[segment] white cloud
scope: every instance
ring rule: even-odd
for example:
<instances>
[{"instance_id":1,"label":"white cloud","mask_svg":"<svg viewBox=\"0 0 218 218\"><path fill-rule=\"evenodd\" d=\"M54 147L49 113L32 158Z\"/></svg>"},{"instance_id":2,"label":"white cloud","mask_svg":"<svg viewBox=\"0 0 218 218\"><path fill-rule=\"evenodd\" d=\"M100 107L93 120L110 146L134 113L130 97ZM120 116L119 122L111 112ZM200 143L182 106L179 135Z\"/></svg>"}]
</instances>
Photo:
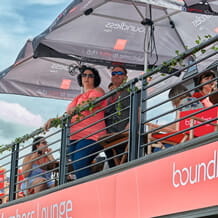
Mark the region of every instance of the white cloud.
<instances>
[{"instance_id":1,"label":"white cloud","mask_svg":"<svg viewBox=\"0 0 218 218\"><path fill-rule=\"evenodd\" d=\"M0 119L4 121L11 122L31 127L37 127L42 126L44 122L43 121L42 117L40 115L36 115L27 110L27 109L19 104L15 103L9 103L4 101L0 101Z\"/></svg>"}]
</instances>

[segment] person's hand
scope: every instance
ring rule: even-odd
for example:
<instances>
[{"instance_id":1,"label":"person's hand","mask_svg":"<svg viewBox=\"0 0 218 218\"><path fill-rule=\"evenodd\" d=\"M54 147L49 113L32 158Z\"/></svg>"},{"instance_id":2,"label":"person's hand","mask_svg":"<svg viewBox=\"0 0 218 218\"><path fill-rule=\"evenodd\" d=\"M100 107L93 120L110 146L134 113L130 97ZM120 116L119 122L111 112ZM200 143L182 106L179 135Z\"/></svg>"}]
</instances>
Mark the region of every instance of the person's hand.
<instances>
[{"instance_id":1,"label":"person's hand","mask_svg":"<svg viewBox=\"0 0 218 218\"><path fill-rule=\"evenodd\" d=\"M52 149L51 148L47 148L46 152L49 153L53 152L52 151Z\"/></svg>"},{"instance_id":2,"label":"person's hand","mask_svg":"<svg viewBox=\"0 0 218 218\"><path fill-rule=\"evenodd\" d=\"M53 157L52 150L51 148L47 148L46 153L49 160L49 161L53 161L56 159Z\"/></svg>"},{"instance_id":3,"label":"person's hand","mask_svg":"<svg viewBox=\"0 0 218 218\"><path fill-rule=\"evenodd\" d=\"M35 152L31 154L30 159L33 160L34 160L39 157L39 156L38 152Z\"/></svg>"},{"instance_id":4,"label":"person's hand","mask_svg":"<svg viewBox=\"0 0 218 218\"><path fill-rule=\"evenodd\" d=\"M67 109L67 114L70 115L75 111L76 107L72 107Z\"/></svg>"},{"instance_id":5,"label":"person's hand","mask_svg":"<svg viewBox=\"0 0 218 218\"><path fill-rule=\"evenodd\" d=\"M51 122L52 122L54 118L52 118L48 120L44 125L44 131L48 131L51 126Z\"/></svg>"}]
</instances>

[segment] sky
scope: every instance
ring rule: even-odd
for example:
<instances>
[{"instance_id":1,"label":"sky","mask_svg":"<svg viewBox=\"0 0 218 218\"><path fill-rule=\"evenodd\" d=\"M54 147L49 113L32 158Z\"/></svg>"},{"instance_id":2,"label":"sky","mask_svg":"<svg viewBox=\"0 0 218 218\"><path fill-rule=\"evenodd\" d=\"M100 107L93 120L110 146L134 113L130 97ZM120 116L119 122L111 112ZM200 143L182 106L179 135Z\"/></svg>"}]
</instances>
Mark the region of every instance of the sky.
<instances>
[{"instance_id":1,"label":"sky","mask_svg":"<svg viewBox=\"0 0 218 218\"><path fill-rule=\"evenodd\" d=\"M15 0L1 0L0 9L0 71L1 71L13 64L20 50L28 39L32 39L46 29L55 19L62 10L67 7L67 5L71 3L71 0L23 0L19 1ZM31 97L6 94L0 94L0 145L9 144L16 138L28 134L42 126L49 118L64 114L65 109L69 102L67 101L44 98Z\"/></svg>"}]
</instances>

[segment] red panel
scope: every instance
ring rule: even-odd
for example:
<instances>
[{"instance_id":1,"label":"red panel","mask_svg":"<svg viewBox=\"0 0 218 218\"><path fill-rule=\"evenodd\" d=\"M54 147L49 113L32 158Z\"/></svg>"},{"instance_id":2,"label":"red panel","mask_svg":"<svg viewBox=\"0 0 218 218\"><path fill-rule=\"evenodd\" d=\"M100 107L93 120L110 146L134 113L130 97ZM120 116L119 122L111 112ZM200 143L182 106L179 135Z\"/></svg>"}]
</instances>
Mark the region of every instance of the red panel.
<instances>
[{"instance_id":1,"label":"red panel","mask_svg":"<svg viewBox=\"0 0 218 218\"><path fill-rule=\"evenodd\" d=\"M124 50L127 42L127 40L121 39L117 39L116 43L114 47L114 50Z\"/></svg>"},{"instance_id":2,"label":"red panel","mask_svg":"<svg viewBox=\"0 0 218 218\"><path fill-rule=\"evenodd\" d=\"M62 89L69 89L71 84L71 80L65 79L63 79L61 84L60 87Z\"/></svg>"},{"instance_id":3,"label":"red panel","mask_svg":"<svg viewBox=\"0 0 218 218\"><path fill-rule=\"evenodd\" d=\"M3 189L4 187L5 174L5 170L1 168L0 169L0 189Z\"/></svg>"},{"instance_id":4,"label":"red panel","mask_svg":"<svg viewBox=\"0 0 218 218\"><path fill-rule=\"evenodd\" d=\"M119 217L131 218L135 217L139 218L159 216L179 212L218 205L218 142L214 142L206 145L161 159L127 170L89 182L67 188L30 201L11 206L0 210L0 217L56 217L70 217L79 218L83 217L96 218L106 218Z\"/></svg>"},{"instance_id":5,"label":"red panel","mask_svg":"<svg viewBox=\"0 0 218 218\"><path fill-rule=\"evenodd\" d=\"M206 121L216 118L217 118L218 111L218 107L214 107L214 108L207 110L203 112L198 113L198 114L192 116L200 118ZM203 125L194 129L194 136L198 136L196 137L202 136L215 131L215 126L208 124L204 124L206 125ZM180 121L179 125L180 130L184 130L185 129L190 128L190 118L188 118L181 121ZM180 117L184 117L188 115L190 115L198 111L201 111L201 109L195 109L197 110L184 111L180 112ZM194 125L198 125L202 123L202 122L195 120L194 121ZM213 121L214 124L217 121Z\"/></svg>"}]
</instances>

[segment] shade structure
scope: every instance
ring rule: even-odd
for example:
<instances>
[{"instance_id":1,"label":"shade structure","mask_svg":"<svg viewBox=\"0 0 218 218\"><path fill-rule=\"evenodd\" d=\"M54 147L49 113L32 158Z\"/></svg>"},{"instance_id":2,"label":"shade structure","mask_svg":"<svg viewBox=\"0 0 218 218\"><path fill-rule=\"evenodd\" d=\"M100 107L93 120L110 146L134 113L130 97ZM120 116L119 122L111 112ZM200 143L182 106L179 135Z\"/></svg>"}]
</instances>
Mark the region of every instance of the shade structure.
<instances>
[{"instance_id":1,"label":"shade structure","mask_svg":"<svg viewBox=\"0 0 218 218\"><path fill-rule=\"evenodd\" d=\"M52 98L66 100L71 100L83 90L78 86L77 81L78 70L74 69L80 64L76 61L70 60L62 58L47 58L49 57L34 58L33 55L32 41L29 39L21 50L14 64L6 69L0 73L0 93L13 94L23 95L35 97L39 97ZM92 64L87 65L97 68L99 72L101 78L101 82L100 86L107 92L108 90L108 86L111 81L111 71L108 67L100 65ZM166 88L169 84L173 83L182 79L183 73L179 76L173 76L166 81L164 81L155 85L149 94L153 94L159 91L164 87ZM128 69L128 76L130 80L141 75L144 72ZM159 80L161 73L157 73L153 78L153 82Z\"/></svg>"},{"instance_id":2,"label":"shade structure","mask_svg":"<svg viewBox=\"0 0 218 218\"><path fill-rule=\"evenodd\" d=\"M37 97L42 97L59 99L66 100L71 100L82 91L77 82L77 76L79 71L74 68L80 65L76 61L60 58L50 58L46 57L36 58L33 57L33 52L32 41L28 40L18 55L14 64L1 72L0 73L0 93L14 94L30 96ZM104 66L96 66L92 64L88 64L97 68L100 74L101 78L101 87L106 91L108 91L108 85L111 80L111 70ZM140 72L134 71L129 71L129 77L132 78L138 76Z\"/></svg>"},{"instance_id":3,"label":"shade structure","mask_svg":"<svg viewBox=\"0 0 218 218\"><path fill-rule=\"evenodd\" d=\"M184 0L184 4L183 9L186 11L197 13L201 13L211 15L218 15L218 2L215 0L204 0L206 1L198 0Z\"/></svg>"},{"instance_id":4,"label":"shade structure","mask_svg":"<svg viewBox=\"0 0 218 218\"><path fill-rule=\"evenodd\" d=\"M217 34L217 16L183 12L186 3L182 1L166 0L140 0L136 1L122 0L116 0L110 1L104 0L74 0L55 20L48 29L33 39L33 46L35 51L33 56L32 42L28 42L21 51L17 59L13 65L0 73L0 92L42 97L54 98L70 100L81 91L76 82L76 73L69 75L69 66L74 65L90 63L99 69L102 80L101 86L107 91L107 86L110 82L110 71L108 67L116 63L124 64L129 70L129 79L139 75L144 68L145 63L151 66L160 64L164 61L176 56L176 50L181 52L185 50L185 45L191 47L196 45L195 41L199 36L203 39L206 34L213 36ZM209 59L202 65L197 68L201 70L205 68L215 61L215 57ZM215 5L213 0L208 2Z\"/></svg>"},{"instance_id":5,"label":"shade structure","mask_svg":"<svg viewBox=\"0 0 218 218\"><path fill-rule=\"evenodd\" d=\"M76 75L73 76L69 74L68 65L72 64L72 61L64 60L59 64L58 59L53 60L48 58L42 58L34 59L33 54L32 41L28 40L19 54L14 64L0 73L0 92L3 93L23 95L29 96L42 97L54 98L61 99L71 99L76 95L81 92L80 88L77 84L76 79Z\"/></svg>"},{"instance_id":6,"label":"shade structure","mask_svg":"<svg viewBox=\"0 0 218 218\"><path fill-rule=\"evenodd\" d=\"M35 38L33 42L36 57L49 56L58 57L61 53L73 59L88 62L105 65L110 65L116 62L124 63L128 68L144 70L144 64L153 65L159 64L175 56L175 50L183 52L187 46L190 48L196 45L195 40L208 34L212 36L216 35L218 31L217 22L218 24L218 17L216 16L184 12L185 2L178 3L182 1L157 1L164 2L166 6L158 6L151 1L143 0L136 1L124 0L115 0L111 1L107 0L84 0L82 1L74 0L56 19L49 28Z\"/></svg>"},{"instance_id":7,"label":"shade structure","mask_svg":"<svg viewBox=\"0 0 218 218\"><path fill-rule=\"evenodd\" d=\"M138 1L142 2L155 5L173 9L185 11L193 13L198 13L210 15L218 15L218 2L215 0L173 0L140 0Z\"/></svg>"}]
</instances>

